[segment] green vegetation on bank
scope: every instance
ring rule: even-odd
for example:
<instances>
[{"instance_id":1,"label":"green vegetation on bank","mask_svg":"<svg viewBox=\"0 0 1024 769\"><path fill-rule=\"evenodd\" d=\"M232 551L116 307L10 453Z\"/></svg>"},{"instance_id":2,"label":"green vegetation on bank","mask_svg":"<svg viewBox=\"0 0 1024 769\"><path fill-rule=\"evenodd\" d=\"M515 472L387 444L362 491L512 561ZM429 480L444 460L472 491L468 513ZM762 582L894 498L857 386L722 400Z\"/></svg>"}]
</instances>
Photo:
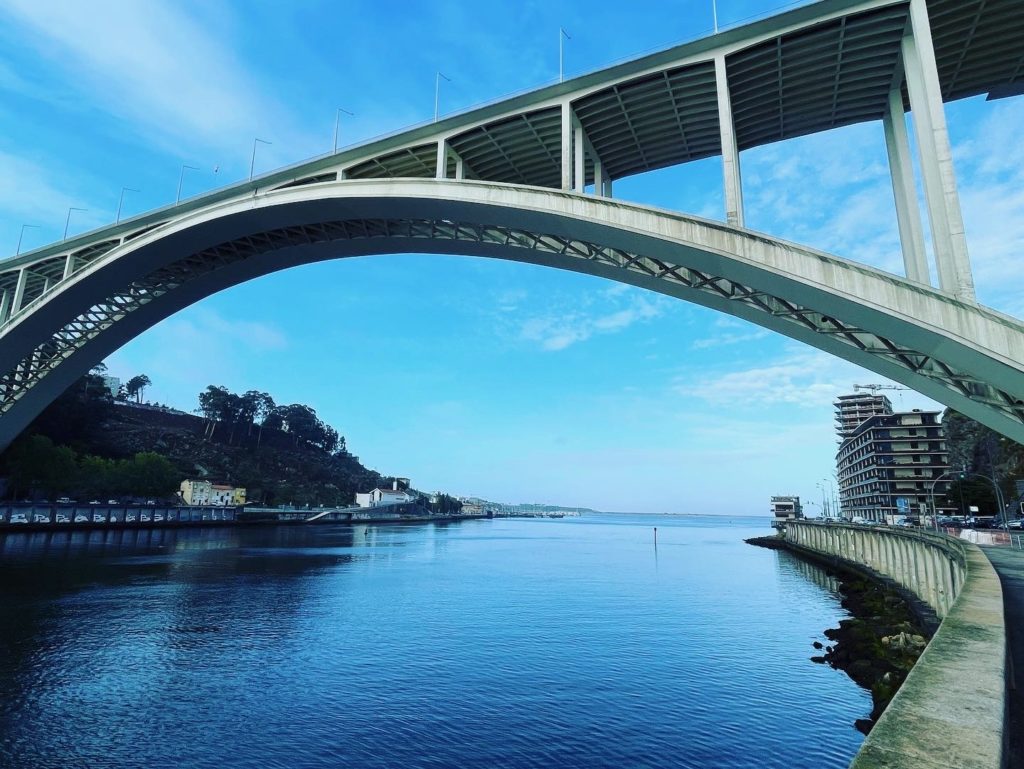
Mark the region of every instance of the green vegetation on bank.
<instances>
[{"instance_id":1,"label":"green vegetation on bank","mask_svg":"<svg viewBox=\"0 0 1024 769\"><path fill-rule=\"evenodd\" d=\"M949 477L953 480L944 505L968 511L970 506L977 506L982 514L991 515L999 511L992 480L998 483L1008 507L1017 499L1016 482L1024 479L1024 446L951 409L946 409L943 416L949 461L953 471ZM959 479L959 470L966 467L967 478ZM1018 508L1012 508L1010 514L1017 512Z\"/></svg>"},{"instance_id":2,"label":"green vegetation on bank","mask_svg":"<svg viewBox=\"0 0 1024 769\"><path fill-rule=\"evenodd\" d=\"M348 452L344 437L318 417L314 409L303 404L277 405L269 394L254 391L238 394L214 385L199 393L197 415L142 403L141 391L152 383L144 374L132 378L115 400L105 388L101 366L78 381L50 405L0 457L0 475L7 477L7 499L73 497L81 500L134 497L171 499L184 478L205 478L247 488L249 501L270 505L331 506L352 504L356 492L379 486L390 489L392 479L367 468ZM456 499L442 495L433 506L440 512L456 511L461 505Z\"/></svg>"}]
</instances>

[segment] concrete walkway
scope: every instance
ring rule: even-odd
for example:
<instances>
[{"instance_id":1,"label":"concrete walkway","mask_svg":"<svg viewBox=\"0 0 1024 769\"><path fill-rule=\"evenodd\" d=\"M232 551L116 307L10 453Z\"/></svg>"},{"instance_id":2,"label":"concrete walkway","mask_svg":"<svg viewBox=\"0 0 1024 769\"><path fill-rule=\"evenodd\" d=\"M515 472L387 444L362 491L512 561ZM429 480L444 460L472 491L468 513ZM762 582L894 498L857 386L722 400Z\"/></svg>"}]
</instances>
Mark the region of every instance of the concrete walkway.
<instances>
[{"instance_id":1,"label":"concrete walkway","mask_svg":"<svg viewBox=\"0 0 1024 769\"><path fill-rule=\"evenodd\" d=\"M1007 547L982 547L999 576L1003 590L1008 651L1007 674L1009 753L1007 765L1008 769L1024 769L1024 551L1014 550Z\"/></svg>"}]
</instances>

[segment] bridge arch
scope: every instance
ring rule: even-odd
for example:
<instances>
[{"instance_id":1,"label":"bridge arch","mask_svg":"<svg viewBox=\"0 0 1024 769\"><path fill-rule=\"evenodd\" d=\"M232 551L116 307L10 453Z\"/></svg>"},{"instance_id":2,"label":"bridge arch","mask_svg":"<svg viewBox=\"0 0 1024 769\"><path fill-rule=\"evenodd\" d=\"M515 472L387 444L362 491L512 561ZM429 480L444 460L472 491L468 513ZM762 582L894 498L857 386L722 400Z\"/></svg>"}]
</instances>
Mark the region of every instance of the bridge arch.
<instances>
[{"instance_id":1,"label":"bridge arch","mask_svg":"<svg viewBox=\"0 0 1024 769\"><path fill-rule=\"evenodd\" d=\"M130 339L179 310L225 288L292 266L347 256L412 252L468 255L507 259L581 272L653 290L748 320L898 381L1024 443L1024 324L1010 317L873 268L733 226L605 198L519 185L486 182L399 179L318 183L271 191L207 206L122 243L44 292L0 327L0 447L8 444L36 415L79 376Z\"/></svg>"}]
</instances>

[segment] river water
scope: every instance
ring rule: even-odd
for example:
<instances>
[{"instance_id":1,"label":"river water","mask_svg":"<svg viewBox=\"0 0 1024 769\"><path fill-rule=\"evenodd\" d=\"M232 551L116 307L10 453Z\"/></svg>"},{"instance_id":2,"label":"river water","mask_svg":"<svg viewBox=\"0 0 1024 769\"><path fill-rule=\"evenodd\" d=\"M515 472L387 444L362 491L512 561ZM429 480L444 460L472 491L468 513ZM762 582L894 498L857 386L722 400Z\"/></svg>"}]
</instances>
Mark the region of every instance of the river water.
<instances>
[{"instance_id":1,"label":"river water","mask_svg":"<svg viewBox=\"0 0 1024 769\"><path fill-rule=\"evenodd\" d=\"M841 673L811 662L812 642L844 615L829 577L787 554L748 546L742 538L767 533L766 519L617 515L548 520L490 520L391 526L324 526L0 535L0 766L30 769L56 767L153 768L492 767L663 767L819 769L848 766L862 739L852 722L870 712L870 697Z\"/></svg>"}]
</instances>

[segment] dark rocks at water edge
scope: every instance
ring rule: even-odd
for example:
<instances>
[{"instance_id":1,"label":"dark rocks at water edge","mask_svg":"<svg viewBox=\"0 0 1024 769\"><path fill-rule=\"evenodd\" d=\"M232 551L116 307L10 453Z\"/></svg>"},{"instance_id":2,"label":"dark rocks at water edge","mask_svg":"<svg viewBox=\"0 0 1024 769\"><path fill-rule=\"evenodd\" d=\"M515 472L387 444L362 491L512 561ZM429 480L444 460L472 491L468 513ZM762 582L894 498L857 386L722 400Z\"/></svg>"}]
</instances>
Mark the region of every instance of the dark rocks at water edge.
<instances>
[{"instance_id":1,"label":"dark rocks at water edge","mask_svg":"<svg viewBox=\"0 0 1024 769\"><path fill-rule=\"evenodd\" d=\"M895 591L856 572L832 566L820 559L811 560L828 573L838 578L842 605L852 616L839 622L839 627L823 632L832 645L826 646L816 640L812 645L816 650L825 650L823 655L811 657L811 661L828 665L847 674L855 683L871 692L873 705L869 718L856 720L855 727L865 735L870 731L900 687L928 642L926 634L908 605ZM774 549L790 549L784 537L768 536L744 540L749 544ZM794 552L795 557L803 557L801 553Z\"/></svg>"},{"instance_id":2,"label":"dark rocks at water edge","mask_svg":"<svg viewBox=\"0 0 1024 769\"><path fill-rule=\"evenodd\" d=\"M823 657L812 657L813 661L826 664L845 673L856 683L872 693L873 708L869 718L856 720L855 725L864 734L868 733L898 690L927 644L925 635L905 601L892 590L866 578L841 575L839 590L843 597L841 604L854 616L839 622L839 627L826 630L824 634L832 643Z\"/></svg>"},{"instance_id":3,"label":"dark rocks at water edge","mask_svg":"<svg viewBox=\"0 0 1024 769\"><path fill-rule=\"evenodd\" d=\"M763 547L770 549L787 549L786 541L783 537L777 536L752 537L744 540L747 544Z\"/></svg>"}]
</instances>

